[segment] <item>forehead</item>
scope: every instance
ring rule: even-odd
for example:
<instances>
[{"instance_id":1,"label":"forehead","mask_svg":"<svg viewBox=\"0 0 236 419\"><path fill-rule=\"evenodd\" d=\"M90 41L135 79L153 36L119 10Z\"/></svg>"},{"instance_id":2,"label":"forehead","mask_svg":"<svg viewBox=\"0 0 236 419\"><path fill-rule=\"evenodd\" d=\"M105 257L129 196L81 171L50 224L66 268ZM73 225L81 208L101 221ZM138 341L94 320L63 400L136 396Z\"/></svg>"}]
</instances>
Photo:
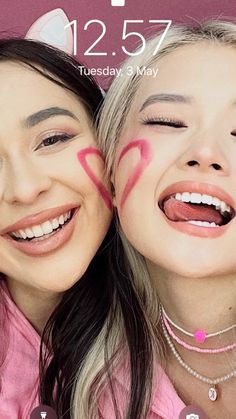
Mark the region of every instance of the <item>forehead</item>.
<instances>
[{"instance_id":1,"label":"forehead","mask_svg":"<svg viewBox=\"0 0 236 419\"><path fill-rule=\"evenodd\" d=\"M143 100L151 94L160 92L171 93L179 93L189 95L206 95L212 93L211 87L213 87L216 95L218 90L218 92L228 94L232 89L232 83L236 84L236 48L224 45L214 42L199 42L199 43L180 47L161 58L152 66L159 70L156 77L143 75L138 90L135 96L132 108L134 110L140 107Z\"/></svg>"},{"instance_id":2,"label":"forehead","mask_svg":"<svg viewBox=\"0 0 236 419\"><path fill-rule=\"evenodd\" d=\"M11 114L18 114L24 116L38 111L41 109L56 105L64 107L66 105L72 110L78 109L82 112L85 112L84 107L75 94L51 81L36 71L20 63L7 61L0 63L0 111L1 119L9 114L9 109L11 110Z\"/></svg>"}]
</instances>

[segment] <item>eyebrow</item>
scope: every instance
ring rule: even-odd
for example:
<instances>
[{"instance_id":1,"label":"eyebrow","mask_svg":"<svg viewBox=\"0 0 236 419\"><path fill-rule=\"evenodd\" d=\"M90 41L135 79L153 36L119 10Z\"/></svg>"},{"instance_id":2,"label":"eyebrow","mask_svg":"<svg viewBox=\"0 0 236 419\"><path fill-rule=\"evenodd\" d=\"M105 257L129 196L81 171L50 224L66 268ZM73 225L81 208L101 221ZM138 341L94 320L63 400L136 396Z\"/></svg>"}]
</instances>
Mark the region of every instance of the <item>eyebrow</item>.
<instances>
[{"instance_id":1,"label":"eyebrow","mask_svg":"<svg viewBox=\"0 0 236 419\"><path fill-rule=\"evenodd\" d=\"M152 104L161 102L180 103L189 104L193 102L193 98L190 96L181 95L177 94L173 94L161 93L159 94L155 94L148 97L145 101L141 107L139 112L141 112L148 106L152 105Z\"/></svg>"},{"instance_id":2,"label":"eyebrow","mask_svg":"<svg viewBox=\"0 0 236 419\"><path fill-rule=\"evenodd\" d=\"M68 116L74 119L75 120L79 121L77 117L70 111L66 109L59 107L49 107L51 108L44 109L37 112L33 114L28 116L23 122L23 124L26 128L30 128L47 119L60 115Z\"/></svg>"}]
</instances>

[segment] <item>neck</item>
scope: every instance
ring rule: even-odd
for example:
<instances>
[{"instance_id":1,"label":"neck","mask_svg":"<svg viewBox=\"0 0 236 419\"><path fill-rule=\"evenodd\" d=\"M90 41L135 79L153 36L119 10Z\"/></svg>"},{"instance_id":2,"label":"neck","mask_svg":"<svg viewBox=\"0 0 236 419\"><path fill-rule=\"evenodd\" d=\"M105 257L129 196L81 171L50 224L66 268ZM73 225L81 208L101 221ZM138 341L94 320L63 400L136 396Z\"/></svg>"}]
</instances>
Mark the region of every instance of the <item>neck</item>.
<instances>
[{"instance_id":1,"label":"neck","mask_svg":"<svg viewBox=\"0 0 236 419\"><path fill-rule=\"evenodd\" d=\"M193 331L197 329L203 329L208 333L223 329L236 322L236 275L212 278L189 278L181 276L148 263L148 268L153 281L156 287L158 295L162 304L172 320L187 330Z\"/></svg>"},{"instance_id":2,"label":"neck","mask_svg":"<svg viewBox=\"0 0 236 419\"><path fill-rule=\"evenodd\" d=\"M236 323L236 275L205 278L192 278L180 276L148 263L149 271L161 302L170 318L179 326L192 333L200 329L207 333L214 333L224 329ZM236 348L220 353L202 353L192 350L172 340L177 354L175 355L166 341L166 356L165 369L181 398L188 404L199 404L207 415L212 418L221 417L225 407L229 406L231 417L235 417L235 405L230 401L235 388L235 377L216 386L218 396L216 405L208 398L208 392L211 385L199 380L189 373L189 368L209 379L224 377L236 369ZM224 333L208 339L202 344L195 342L194 338L184 334L172 327L176 335L189 345L196 347L214 349L225 347L236 342L236 328ZM185 370L179 360L179 355L187 367Z\"/></svg>"},{"instance_id":3,"label":"neck","mask_svg":"<svg viewBox=\"0 0 236 419\"><path fill-rule=\"evenodd\" d=\"M29 321L38 333L41 335L46 324L50 316L61 299L62 295L58 293L47 291L42 290L31 287L25 284L20 283L11 278L7 277L6 280L8 288L12 298L17 306Z\"/></svg>"}]
</instances>

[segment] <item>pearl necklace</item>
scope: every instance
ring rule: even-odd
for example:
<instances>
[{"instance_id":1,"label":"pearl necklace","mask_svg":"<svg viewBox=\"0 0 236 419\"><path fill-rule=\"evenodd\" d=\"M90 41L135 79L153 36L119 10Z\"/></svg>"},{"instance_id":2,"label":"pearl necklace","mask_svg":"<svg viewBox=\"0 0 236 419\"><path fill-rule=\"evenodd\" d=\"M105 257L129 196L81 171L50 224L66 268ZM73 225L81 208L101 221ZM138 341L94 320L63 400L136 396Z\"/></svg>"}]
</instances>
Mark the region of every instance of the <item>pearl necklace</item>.
<instances>
[{"instance_id":1,"label":"pearl necklace","mask_svg":"<svg viewBox=\"0 0 236 419\"><path fill-rule=\"evenodd\" d=\"M173 354L180 365L190 374L201 381L206 383L210 385L211 386L208 391L208 396L211 401L215 401L217 399L218 395L216 385L224 382L236 376L236 369L229 373L223 376L213 379L210 378L202 375L192 368L187 364L184 361L180 355L177 351L170 337L164 324L163 319L161 319L161 323L164 335L169 346Z\"/></svg>"}]
</instances>

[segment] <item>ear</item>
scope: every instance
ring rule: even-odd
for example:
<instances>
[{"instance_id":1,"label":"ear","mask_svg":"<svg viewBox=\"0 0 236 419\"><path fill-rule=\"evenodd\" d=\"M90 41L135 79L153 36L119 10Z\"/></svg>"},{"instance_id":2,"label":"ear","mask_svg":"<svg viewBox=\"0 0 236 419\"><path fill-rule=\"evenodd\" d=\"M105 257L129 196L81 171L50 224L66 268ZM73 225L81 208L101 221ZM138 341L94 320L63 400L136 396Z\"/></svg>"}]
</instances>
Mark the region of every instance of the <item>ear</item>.
<instances>
[{"instance_id":1,"label":"ear","mask_svg":"<svg viewBox=\"0 0 236 419\"><path fill-rule=\"evenodd\" d=\"M26 34L25 38L30 39L37 40L48 44L64 51L69 54L73 54L73 34L71 26L64 27L70 23L68 17L62 9L58 8L53 10L38 18L31 26Z\"/></svg>"}]
</instances>

